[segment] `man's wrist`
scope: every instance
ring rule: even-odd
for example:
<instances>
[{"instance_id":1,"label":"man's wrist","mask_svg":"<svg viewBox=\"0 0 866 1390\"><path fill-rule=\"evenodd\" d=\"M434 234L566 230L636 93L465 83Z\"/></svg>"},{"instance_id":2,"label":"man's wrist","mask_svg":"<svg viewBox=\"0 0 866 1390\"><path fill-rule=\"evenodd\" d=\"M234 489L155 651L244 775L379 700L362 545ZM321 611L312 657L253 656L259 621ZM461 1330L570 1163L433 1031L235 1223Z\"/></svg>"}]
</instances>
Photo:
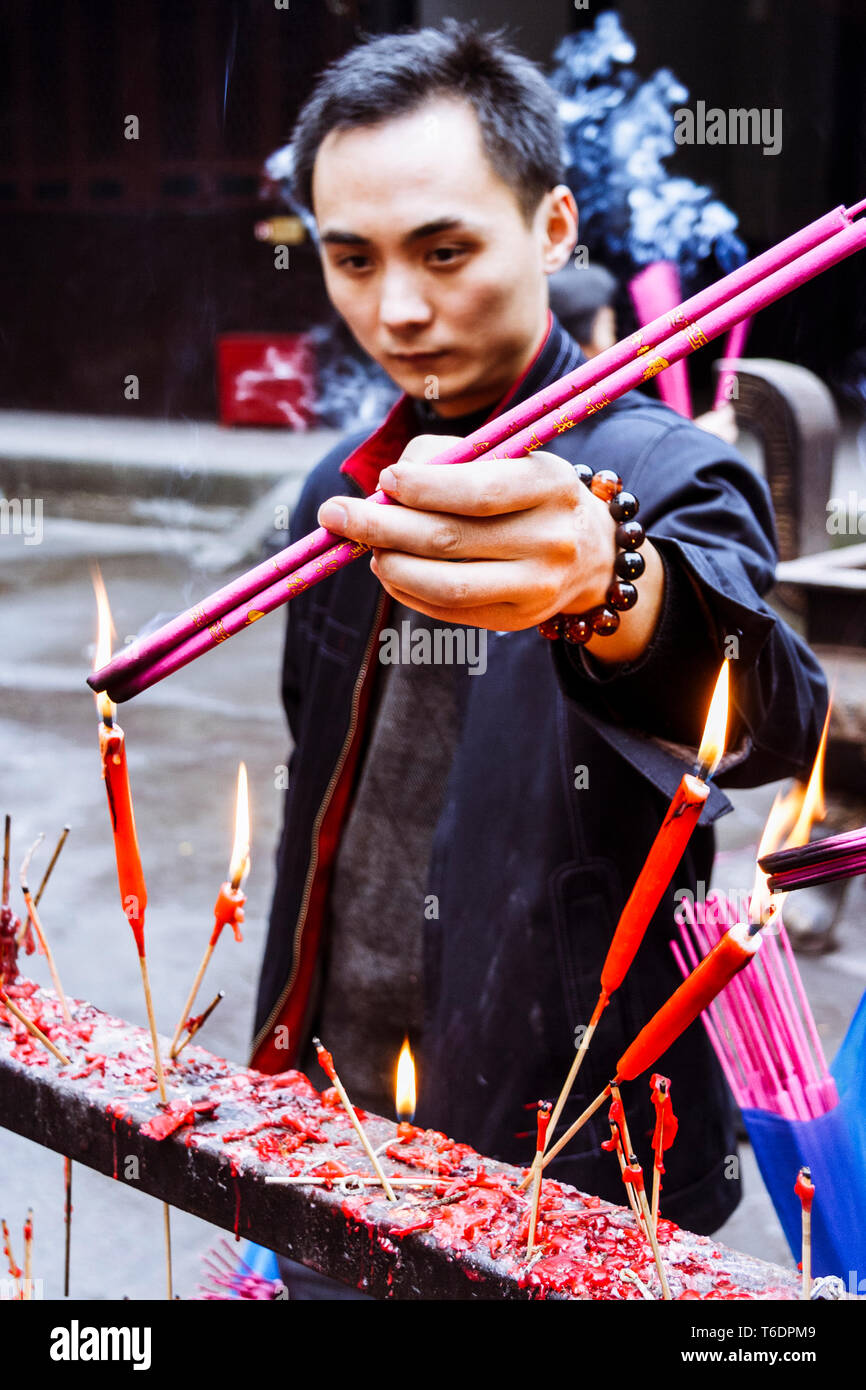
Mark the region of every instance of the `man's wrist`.
<instances>
[{"instance_id":1,"label":"man's wrist","mask_svg":"<svg viewBox=\"0 0 866 1390\"><path fill-rule=\"evenodd\" d=\"M639 659L649 646L656 631L663 606L665 589L665 569L660 556L650 540L646 540L640 552L645 561L645 569L637 584L639 600L634 607L620 614L620 625L613 634L606 636L594 636L586 646L586 651L606 666L633 662Z\"/></svg>"},{"instance_id":2,"label":"man's wrist","mask_svg":"<svg viewBox=\"0 0 866 1390\"><path fill-rule=\"evenodd\" d=\"M574 583L558 611L538 627L543 636L552 640L563 638L567 644L590 648L606 666L620 665L638 660L652 640L662 610L665 588L664 565L651 544L645 547L646 535L638 518L639 502L612 469L592 470L587 464L574 465L576 474L590 494L579 510L576 521L595 527L576 563ZM635 612L641 593L646 595L639 613Z\"/></svg>"}]
</instances>

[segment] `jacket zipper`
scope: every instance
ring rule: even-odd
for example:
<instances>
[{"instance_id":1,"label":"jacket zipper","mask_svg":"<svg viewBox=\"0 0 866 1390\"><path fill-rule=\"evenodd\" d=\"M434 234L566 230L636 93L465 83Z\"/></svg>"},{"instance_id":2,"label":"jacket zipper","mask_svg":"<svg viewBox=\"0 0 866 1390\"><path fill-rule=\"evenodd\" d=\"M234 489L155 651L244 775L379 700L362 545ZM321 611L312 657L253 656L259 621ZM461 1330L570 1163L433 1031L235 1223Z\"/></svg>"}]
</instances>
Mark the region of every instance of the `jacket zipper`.
<instances>
[{"instance_id":1,"label":"jacket zipper","mask_svg":"<svg viewBox=\"0 0 866 1390\"><path fill-rule=\"evenodd\" d=\"M303 895L294 932L293 960L291 973L285 986L261 1030L255 1037L251 1056L255 1056L280 1014L296 980L300 964L300 945L318 862L319 836L321 825L342 772L357 726L361 691L366 677L383 610L388 596L383 589L379 599L370 636L353 692L349 727L336 765L314 821L312 837L312 853Z\"/></svg>"}]
</instances>

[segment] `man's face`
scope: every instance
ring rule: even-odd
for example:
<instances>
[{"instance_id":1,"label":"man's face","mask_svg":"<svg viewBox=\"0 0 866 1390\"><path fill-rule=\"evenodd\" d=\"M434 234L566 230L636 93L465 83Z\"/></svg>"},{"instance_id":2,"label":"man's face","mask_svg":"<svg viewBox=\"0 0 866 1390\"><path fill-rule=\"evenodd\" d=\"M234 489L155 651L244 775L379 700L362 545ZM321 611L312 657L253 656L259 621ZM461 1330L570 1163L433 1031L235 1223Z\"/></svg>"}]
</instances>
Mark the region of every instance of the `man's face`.
<instances>
[{"instance_id":1,"label":"man's face","mask_svg":"<svg viewBox=\"0 0 866 1390\"><path fill-rule=\"evenodd\" d=\"M318 151L313 174L313 204L321 240L325 281L330 298L360 344L411 397L427 398L442 417L454 417L496 402L530 362L545 332L547 303L546 274L563 264L575 239L565 230L551 236L551 195L546 195L528 226L511 187L500 178L488 160L475 114L468 102L442 99L428 102L416 111L375 126L330 132Z\"/></svg>"}]
</instances>

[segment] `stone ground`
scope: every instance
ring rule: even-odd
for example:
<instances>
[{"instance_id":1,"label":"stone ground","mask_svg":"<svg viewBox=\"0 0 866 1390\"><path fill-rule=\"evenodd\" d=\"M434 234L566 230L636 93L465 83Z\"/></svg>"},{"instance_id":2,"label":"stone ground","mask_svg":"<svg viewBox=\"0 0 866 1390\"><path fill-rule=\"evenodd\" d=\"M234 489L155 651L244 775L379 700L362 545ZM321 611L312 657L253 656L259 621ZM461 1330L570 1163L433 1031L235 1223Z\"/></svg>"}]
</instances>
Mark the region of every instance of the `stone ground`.
<instances>
[{"instance_id":1,"label":"stone ground","mask_svg":"<svg viewBox=\"0 0 866 1390\"><path fill-rule=\"evenodd\" d=\"M201 537L217 542L242 509L202 508L177 485L173 502L129 496L128 460L122 489L111 491L109 468L95 492L92 478L62 494L46 490L42 543L26 546L21 536L0 536L0 810L13 813L13 866L41 831L47 837L32 870L36 880L64 823L73 830L43 901L44 918L67 992L131 1020L145 1022L132 936L121 912L98 754L95 710L83 677L91 665L96 616L88 567L100 561L121 638L160 615L164 618L221 583L219 575L202 572L184 551L199 555ZM284 794L275 785L288 751L277 687L282 621L274 616L122 709L140 840L149 887L146 935L159 1031L171 1034L211 927L211 905L226 870L230 850L237 761L244 757L250 770L253 839L244 945L224 934L200 998L223 988L227 995L201 1040L215 1052L236 1060L247 1057L254 991L273 879L273 857ZM157 1202L81 1167L75 1167L72 1294L84 1299L159 1298L163 1293L162 1220ZM35 1208L35 1270L49 1299L62 1297L62 1161L58 1155L0 1131L0 1214L9 1219L20 1256L20 1230L28 1204ZM829 1056L833 1055L866 984L866 948L860 928L866 905L866 881L860 879L845 894L831 953L801 958L802 973ZM743 1147L744 1203L719 1234L727 1245L789 1265L787 1247L748 1146ZM742 892L751 882L755 846L775 787L735 794L735 813L722 823L715 883ZM201 1252L223 1233L178 1211L172 1214L176 1292L194 1298ZM851 439L842 484L859 472ZM49 983L43 961L33 958L27 965L40 982ZM274 434L262 432L273 468ZM245 431L244 447L255 447L255 432ZM286 435L287 459L297 443Z\"/></svg>"}]
</instances>

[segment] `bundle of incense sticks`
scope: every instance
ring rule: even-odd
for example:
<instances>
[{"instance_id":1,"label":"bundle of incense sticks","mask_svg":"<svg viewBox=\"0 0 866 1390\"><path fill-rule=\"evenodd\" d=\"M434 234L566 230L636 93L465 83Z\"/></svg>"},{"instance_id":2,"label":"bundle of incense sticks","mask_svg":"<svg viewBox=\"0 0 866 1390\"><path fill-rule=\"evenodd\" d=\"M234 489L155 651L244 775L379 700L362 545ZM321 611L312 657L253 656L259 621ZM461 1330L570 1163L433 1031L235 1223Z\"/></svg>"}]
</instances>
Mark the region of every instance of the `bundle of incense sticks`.
<instances>
[{"instance_id":1,"label":"bundle of incense sticks","mask_svg":"<svg viewBox=\"0 0 866 1390\"><path fill-rule=\"evenodd\" d=\"M487 424L463 441L437 455L435 463L464 463L495 449L495 457L512 458L529 455L630 390L641 385L756 312L866 245L866 219L853 220L866 209L866 199L849 209L839 207L540 392ZM122 703L202 655L367 551L368 547L319 529L232 582L147 637L134 643L87 679L94 691L107 691L114 702ZM379 490L371 499L386 505L392 500Z\"/></svg>"},{"instance_id":2,"label":"bundle of incense sticks","mask_svg":"<svg viewBox=\"0 0 866 1390\"><path fill-rule=\"evenodd\" d=\"M857 830L798 847L782 850L766 855L759 861L761 869L769 876L768 887L771 892L786 891L866 874L866 826Z\"/></svg>"},{"instance_id":3,"label":"bundle of incense sticks","mask_svg":"<svg viewBox=\"0 0 866 1390\"><path fill-rule=\"evenodd\" d=\"M838 1103L838 1095L780 913L764 929L765 946L750 969L736 976L702 1015L703 1022L738 1105L744 1109L766 1110L789 1119L804 1120L825 1114ZM680 972L685 976L739 918L736 908L724 895L711 893L705 903L683 900L675 914L683 946L670 942Z\"/></svg>"}]
</instances>

